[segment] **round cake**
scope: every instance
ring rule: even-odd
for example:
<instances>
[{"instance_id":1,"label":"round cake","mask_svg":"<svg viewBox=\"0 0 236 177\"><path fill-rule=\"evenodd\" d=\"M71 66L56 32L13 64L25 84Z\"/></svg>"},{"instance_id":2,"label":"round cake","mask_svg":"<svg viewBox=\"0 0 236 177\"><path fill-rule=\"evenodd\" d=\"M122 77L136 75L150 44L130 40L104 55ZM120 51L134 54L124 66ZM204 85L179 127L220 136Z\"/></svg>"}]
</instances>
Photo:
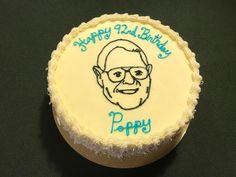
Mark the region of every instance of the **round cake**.
<instances>
[{"instance_id":1,"label":"round cake","mask_svg":"<svg viewBox=\"0 0 236 177\"><path fill-rule=\"evenodd\" d=\"M168 26L162 25L160 21L137 15L119 14L112 14L99 17L72 29L70 33L64 36L62 40L58 45L56 50L52 52L51 59L48 64L48 90L57 127L64 138L71 147L84 157L96 163L106 166L120 168L129 168L142 166L159 159L168 153L179 143L186 131L193 116L199 95L201 79L199 72L199 65L196 61L194 53L188 48L188 44L175 32Z\"/></svg>"}]
</instances>

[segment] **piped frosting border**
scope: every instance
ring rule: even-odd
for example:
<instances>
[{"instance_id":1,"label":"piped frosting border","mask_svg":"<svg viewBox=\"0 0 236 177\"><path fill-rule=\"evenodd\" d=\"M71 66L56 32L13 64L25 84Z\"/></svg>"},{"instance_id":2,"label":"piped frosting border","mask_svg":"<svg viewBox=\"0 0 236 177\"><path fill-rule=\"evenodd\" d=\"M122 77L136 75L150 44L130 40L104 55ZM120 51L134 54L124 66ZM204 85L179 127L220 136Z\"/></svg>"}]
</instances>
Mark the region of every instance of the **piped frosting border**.
<instances>
[{"instance_id":1,"label":"piped frosting border","mask_svg":"<svg viewBox=\"0 0 236 177\"><path fill-rule=\"evenodd\" d=\"M81 144L97 153L103 153L112 156L120 158L124 156L130 156L138 154L145 154L157 150L159 145L168 141L171 141L172 137L179 133L190 121L193 117L201 89L200 86L202 78L200 75L199 70L200 65L196 62L195 55L188 47L188 43L181 38L178 33L174 31L168 26L162 25L160 21L154 20L147 16L143 16L124 14L119 14L115 14L107 15L103 15L95 18L86 23L83 22L80 26L72 29L70 33L65 35L62 41L57 45L57 49L52 52L51 59L48 64L48 91L55 114L58 125L63 127L63 129L69 133L70 137L74 142L74 144ZM93 132L89 132L83 127L75 127L72 120L73 115L69 112L67 107L63 103L62 96L58 94L58 88L54 76L61 55L73 39L81 32L87 29L95 26L106 21L128 21L139 22L144 24L148 24L159 30L164 34L167 34L172 40L176 42L183 51L188 61L190 67L192 71L192 78L193 84L190 89L187 103L187 107L183 113L181 120L176 122L165 130L162 135L158 134L151 137L147 140L145 142L141 141L136 144L131 144L126 141L121 141L117 140L120 144L113 144L114 140L109 140L105 142L98 137L94 136L88 136L88 134L93 135ZM89 137L95 137L92 139Z\"/></svg>"}]
</instances>

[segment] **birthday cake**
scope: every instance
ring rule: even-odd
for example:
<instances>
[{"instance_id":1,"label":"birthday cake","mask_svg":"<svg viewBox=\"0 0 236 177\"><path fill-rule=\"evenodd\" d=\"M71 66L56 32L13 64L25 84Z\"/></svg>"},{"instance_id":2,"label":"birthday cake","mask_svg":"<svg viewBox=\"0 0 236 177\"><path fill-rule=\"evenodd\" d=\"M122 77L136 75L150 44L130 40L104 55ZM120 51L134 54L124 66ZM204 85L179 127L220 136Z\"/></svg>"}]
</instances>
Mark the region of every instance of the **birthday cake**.
<instances>
[{"instance_id":1,"label":"birthday cake","mask_svg":"<svg viewBox=\"0 0 236 177\"><path fill-rule=\"evenodd\" d=\"M162 25L160 21L136 15L120 14L112 14L99 17L72 29L70 33L64 36L62 41L58 45L56 50L52 52L51 59L48 64L48 90L57 127L70 146L84 157L99 164L112 167L125 168L142 166L161 158L173 149L183 137L193 116L199 95L201 79L199 72L199 65L196 61L194 53L188 48L188 44L175 32L167 26Z\"/></svg>"}]
</instances>

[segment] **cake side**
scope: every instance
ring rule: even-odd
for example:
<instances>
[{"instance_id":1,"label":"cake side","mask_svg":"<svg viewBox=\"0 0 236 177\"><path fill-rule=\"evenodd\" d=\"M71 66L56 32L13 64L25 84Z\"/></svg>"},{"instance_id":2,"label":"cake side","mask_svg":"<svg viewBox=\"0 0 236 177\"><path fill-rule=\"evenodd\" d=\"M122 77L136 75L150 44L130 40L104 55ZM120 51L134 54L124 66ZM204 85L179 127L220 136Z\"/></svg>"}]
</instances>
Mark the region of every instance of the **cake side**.
<instances>
[{"instance_id":1,"label":"cake side","mask_svg":"<svg viewBox=\"0 0 236 177\"><path fill-rule=\"evenodd\" d=\"M160 159L161 158L167 154L176 147L183 137L188 127L188 124L184 127L177 133L168 141L163 142L158 146L158 150L154 150L144 154L143 153L139 154L126 154L120 157L121 156L111 156L107 154L100 152L96 152L92 149L87 148L87 147L82 144L74 144L73 140L67 131L62 127L58 125L57 116L54 110L53 112L54 118L57 126L62 136L69 145L77 152L87 159L101 165L116 168L134 168L146 165Z\"/></svg>"}]
</instances>

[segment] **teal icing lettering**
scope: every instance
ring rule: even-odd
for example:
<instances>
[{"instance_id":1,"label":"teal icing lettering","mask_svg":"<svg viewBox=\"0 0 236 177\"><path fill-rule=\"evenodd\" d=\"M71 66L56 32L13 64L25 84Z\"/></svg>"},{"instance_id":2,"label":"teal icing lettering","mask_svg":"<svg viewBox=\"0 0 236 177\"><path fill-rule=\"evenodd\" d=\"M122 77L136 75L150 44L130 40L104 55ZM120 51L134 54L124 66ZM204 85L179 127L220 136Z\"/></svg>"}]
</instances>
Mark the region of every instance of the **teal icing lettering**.
<instances>
[{"instance_id":1,"label":"teal icing lettering","mask_svg":"<svg viewBox=\"0 0 236 177\"><path fill-rule=\"evenodd\" d=\"M127 31L128 26L126 24L122 24L123 30L122 28L121 34L128 34Z\"/></svg>"},{"instance_id":2,"label":"teal icing lettering","mask_svg":"<svg viewBox=\"0 0 236 177\"><path fill-rule=\"evenodd\" d=\"M114 26L114 28L117 32L117 34L122 34L131 35L135 37L136 37L136 33L137 33L138 26L134 26L136 27L133 29L129 29L127 25L125 24L120 25L122 24L120 24L118 24Z\"/></svg>"},{"instance_id":3,"label":"teal icing lettering","mask_svg":"<svg viewBox=\"0 0 236 177\"><path fill-rule=\"evenodd\" d=\"M141 121L137 120L136 122L135 120L134 127L134 134L137 134L138 133L138 129L141 127L142 127Z\"/></svg>"},{"instance_id":4,"label":"teal icing lettering","mask_svg":"<svg viewBox=\"0 0 236 177\"><path fill-rule=\"evenodd\" d=\"M147 121L144 120L146 119L138 120L133 121L135 122L130 122L130 121L125 123L124 125L123 121L124 115L120 112L116 112L110 111L108 115L110 116L112 120L110 132L111 134L117 132L123 133L122 132L124 131L127 137L128 136L132 133L135 135L137 134L139 129L144 133L146 134L150 132L151 130L151 120L149 117Z\"/></svg>"},{"instance_id":5,"label":"teal icing lettering","mask_svg":"<svg viewBox=\"0 0 236 177\"><path fill-rule=\"evenodd\" d=\"M96 42L96 38L97 36L99 40L101 40L101 36L96 33L97 32L92 32L91 35L91 40L94 44Z\"/></svg>"},{"instance_id":6,"label":"teal icing lettering","mask_svg":"<svg viewBox=\"0 0 236 177\"><path fill-rule=\"evenodd\" d=\"M158 58L160 59L164 59L168 57L171 53L170 51L165 48L167 47L165 47L168 42L168 40L163 43L161 43L161 40L162 36L158 34L153 37L150 33L150 29L149 29L145 27L141 27L142 32L143 30L142 34L139 34L138 37L140 39L148 41L154 44L156 44L156 47L160 49L161 52L163 52L163 55L162 53L158 54Z\"/></svg>"},{"instance_id":7,"label":"teal icing lettering","mask_svg":"<svg viewBox=\"0 0 236 177\"><path fill-rule=\"evenodd\" d=\"M125 24L116 24L114 27L114 28L117 32L117 34L120 34L131 35L131 36L139 38L139 39L147 41L155 45L161 52L156 56L160 59L164 59L168 57L171 53L166 47L165 47L168 42L169 41L165 41L163 44L161 41L162 37L163 36L159 34L153 35L152 36L151 31L149 28L142 26L139 31L140 31L138 35L137 36L138 26L137 26L133 29L129 29L127 25Z\"/></svg>"},{"instance_id":8,"label":"teal icing lettering","mask_svg":"<svg viewBox=\"0 0 236 177\"><path fill-rule=\"evenodd\" d=\"M121 28L121 24L118 24L114 26L114 29L117 30L117 33L120 34Z\"/></svg>"},{"instance_id":9,"label":"teal icing lettering","mask_svg":"<svg viewBox=\"0 0 236 177\"><path fill-rule=\"evenodd\" d=\"M104 37L107 41L110 37L111 35L111 27L109 28L105 28L105 33Z\"/></svg>"},{"instance_id":10,"label":"teal icing lettering","mask_svg":"<svg viewBox=\"0 0 236 177\"><path fill-rule=\"evenodd\" d=\"M155 35L152 41L150 42L154 44L157 43L159 44L160 42L160 38L161 40L162 36L158 34L156 35Z\"/></svg>"},{"instance_id":11,"label":"teal icing lettering","mask_svg":"<svg viewBox=\"0 0 236 177\"><path fill-rule=\"evenodd\" d=\"M157 56L160 59L164 59L168 57L168 56L172 54L172 52L168 50L166 46L168 42L168 40L164 41L166 42L161 41L161 40L163 36L159 34L154 34L156 35L151 34L151 29L148 28L144 26L141 27L137 26L131 28L126 24L117 24L114 26L114 30L118 33L116 34L128 35L132 36L141 40L147 41L153 44L159 49L161 53L158 53ZM99 29L96 31L91 32L86 38L82 39L83 38L78 38L78 40L74 41L73 44L74 46L78 46L82 52L86 51L89 44L96 44L97 41L108 40L111 36L112 32L112 28L110 27L106 27L108 28Z\"/></svg>"},{"instance_id":12,"label":"teal icing lettering","mask_svg":"<svg viewBox=\"0 0 236 177\"><path fill-rule=\"evenodd\" d=\"M133 123L131 122L127 122L126 125L125 130L126 128L126 136L129 136L130 132L130 131L133 127Z\"/></svg>"},{"instance_id":13,"label":"teal icing lettering","mask_svg":"<svg viewBox=\"0 0 236 177\"><path fill-rule=\"evenodd\" d=\"M108 115L112 118L112 122L111 131L109 132L113 133L115 130L114 129L114 125L117 123L121 122L123 118L123 114L119 112L115 112L111 111L111 113L110 111ZM123 129L119 128L121 129L118 129L119 127L117 129L121 131L123 131Z\"/></svg>"},{"instance_id":14,"label":"teal icing lettering","mask_svg":"<svg viewBox=\"0 0 236 177\"><path fill-rule=\"evenodd\" d=\"M95 32L91 32L88 37L87 37L84 39L78 38L78 41L74 41L73 44L75 46L76 46L80 47L82 52L85 52L87 49L87 45L92 42L94 44L98 41L100 41L104 39L107 40L110 38L111 34L111 27L108 27L110 28L99 29Z\"/></svg>"},{"instance_id":15,"label":"teal icing lettering","mask_svg":"<svg viewBox=\"0 0 236 177\"><path fill-rule=\"evenodd\" d=\"M142 124L143 122L144 127L142 127L142 132L145 133L145 134L150 132L151 130L151 119L149 118L146 124L144 120L143 120Z\"/></svg>"},{"instance_id":16,"label":"teal icing lettering","mask_svg":"<svg viewBox=\"0 0 236 177\"><path fill-rule=\"evenodd\" d=\"M165 46L168 42L168 40L166 41L165 42L161 44L162 43L158 43L156 44L158 48L162 51L164 51L162 52L166 55L164 55L160 53L158 56L159 59L164 59L170 55L172 53L168 50L167 50Z\"/></svg>"},{"instance_id":17,"label":"teal icing lettering","mask_svg":"<svg viewBox=\"0 0 236 177\"><path fill-rule=\"evenodd\" d=\"M81 47L81 51L83 52L87 50L87 49L86 45L85 40L81 40L79 37L79 41L74 41L73 44L75 46Z\"/></svg>"},{"instance_id":18,"label":"teal icing lettering","mask_svg":"<svg viewBox=\"0 0 236 177\"><path fill-rule=\"evenodd\" d=\"M140 34L139 33L138 38L144 40L148 40L148 38L150 35L149 36L150 31L151 30L145 27L141 27L142 32L143 30L142 34Z\"/></svg>"},{"instance_id":19,"label":"teal icing lettering","mask_svg":"<svg viewBox=\"0 0 236 177\"><path fill-rule=\"evenodd\" d=\"M129 30L128 29L127 34L133 35L132 36L136 37L136 33L137 33L138 26L136 26L133 30Z\"/></svg>"},{"instance_id":20,"label":"teal icing lettering","mask_svg":"<svg viewBox=\"0 0 236 177\"><path fill-rule=\"evenodd\" d=\"M118 126L118 128L116 130L120 132L121 132L125 129L124 128L123 126Z\"/></svg>"}]
</instances>

